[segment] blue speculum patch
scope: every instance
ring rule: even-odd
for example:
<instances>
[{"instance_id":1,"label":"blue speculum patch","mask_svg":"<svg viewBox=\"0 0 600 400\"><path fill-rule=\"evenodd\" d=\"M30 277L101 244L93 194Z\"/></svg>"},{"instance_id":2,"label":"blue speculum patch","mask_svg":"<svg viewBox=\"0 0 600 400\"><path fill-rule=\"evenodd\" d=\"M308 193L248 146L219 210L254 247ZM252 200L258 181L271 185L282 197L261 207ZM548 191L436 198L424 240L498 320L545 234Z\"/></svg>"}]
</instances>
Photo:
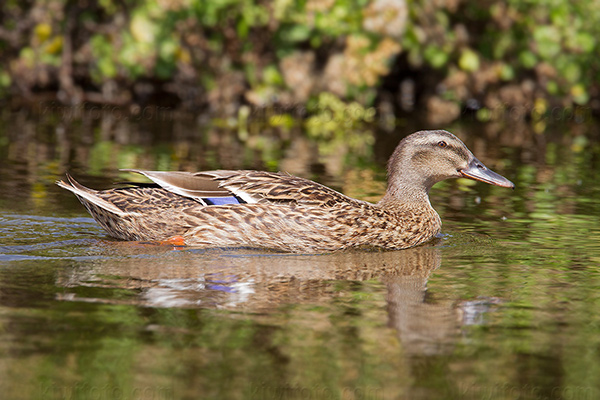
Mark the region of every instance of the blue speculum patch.
<instances>
[{"instance_id":1,"label":"blue speculum patch","mask_svg":"<svg viewBox=\"0 0 600 400\"><path fill-rule=\"evenodd\" d=\"M219 205L236 204L240 204L240 202L236 197L232 196L228 197L223 197L207 198L203 198L207 205Z\"/></svg>"}]
</instances>

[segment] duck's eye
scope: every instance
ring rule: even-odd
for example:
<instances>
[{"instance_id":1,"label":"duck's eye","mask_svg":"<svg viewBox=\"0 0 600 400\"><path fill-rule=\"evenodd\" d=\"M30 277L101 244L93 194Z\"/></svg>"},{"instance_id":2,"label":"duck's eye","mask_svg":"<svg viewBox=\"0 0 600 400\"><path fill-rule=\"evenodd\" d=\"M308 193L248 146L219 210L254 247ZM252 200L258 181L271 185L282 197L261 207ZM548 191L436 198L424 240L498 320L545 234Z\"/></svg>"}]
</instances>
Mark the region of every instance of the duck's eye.
<instances>
[{"instance_id":1,"label":"duck's eye","mask_svg":"<svg viewBox=\"0 0 600 400\"><path fill-rule=\"evenodd\" d=\"M444 141L440 141L439 143L438 141L438 145L440 148L444 148L447 147L447 143Z\"/></svg>"}]
</instances>

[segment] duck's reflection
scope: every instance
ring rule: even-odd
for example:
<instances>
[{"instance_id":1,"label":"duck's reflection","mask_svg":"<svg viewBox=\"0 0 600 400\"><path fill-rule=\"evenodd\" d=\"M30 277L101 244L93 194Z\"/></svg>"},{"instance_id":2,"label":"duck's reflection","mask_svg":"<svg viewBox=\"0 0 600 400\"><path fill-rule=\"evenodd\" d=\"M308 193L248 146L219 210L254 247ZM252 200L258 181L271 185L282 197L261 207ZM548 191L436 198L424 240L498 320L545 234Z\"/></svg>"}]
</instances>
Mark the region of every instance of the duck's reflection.
<instances>
[{"instance_id":1,"label":"duck's reflection","mask_svg":"<svg viewBox=\"0 0 600 400\"><path fill-rule=\"evenodd\" d=\"M321 303L340 295L334 288L335 283L369 281L384 283L386 290L388 325L396 330L405 350L410 353L437 354L445 352L457 337L461 322L461 309L452 301L426 301L427 281L432 272L441 266L440 248L431 245L394 252L343 252L325 255L291 255L260 253L249 251L203 251L190 249L167 252L163 249L127 248L114 258L105 258L82 266L59 278L63 287L99 287L137 290L140 294L132 300L120 300L86 297L67 293L60 296L65 300L135 304L152 307L218 308L263 314L286 304L304 304Z\"/></svg>"}]
</instances>

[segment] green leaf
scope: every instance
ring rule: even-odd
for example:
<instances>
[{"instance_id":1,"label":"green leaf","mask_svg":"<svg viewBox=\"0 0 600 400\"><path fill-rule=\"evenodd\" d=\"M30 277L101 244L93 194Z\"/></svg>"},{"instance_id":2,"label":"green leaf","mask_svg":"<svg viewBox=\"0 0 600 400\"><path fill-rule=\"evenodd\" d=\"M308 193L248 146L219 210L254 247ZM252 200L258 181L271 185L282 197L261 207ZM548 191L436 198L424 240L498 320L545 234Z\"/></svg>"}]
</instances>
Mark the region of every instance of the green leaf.
<instances>
[{"instance_id":1,"label":"green leaf","mask_svg":"<svg viewBox=\"0 0 600 400\"><path fill-rule=\"evenodd\" d=\"M448 55L442 50L438 47L434 45L431 45L425 48L424 55L425 60L433 67L436 68L440 68L446 65L448 61Z\"/></svg>"},{"instance_id":2,"label":"green leaf","mask_svg":"<svg viewBox=\"0 0 600 400\"><path fill-rule=\"evenodd\" d=\"M478 70L480 66L480 61L478 55L473 51L469 49L465 49L462 53L459 59L458 65L463 71L473 72Z\"/></svg>"},{"instance_id":3,"label":"green leaf","mask_svg":"<svg viewBox=\"0 0 600 400\"><path fill-rule=\"evenodd\" d=\"M561 49L561 35L556 27L547 25L545 26L539 26L534 29L533 34L534 40L536 41L538 53L545 59L550 59L560 53Z\"/></svg>"},{"instance_id":4,"label":"green leaf","mask_svg":"<svg viewBox=\"0 0 600 400\"><path fill-rule=\"evenodd\" d=\"M571 89L571 94L573 98L573 101L578 104L583 105L587 104L589 100L589 95L586 89L583 84L576 84L578 85L574 85Z\"/></svg>"},{"instance_id":5,"label":"green leaf","mask_svg":"<svg viewBox=\"0 0 600 400\"><path fill-rule=\"evenodd\" d=\"M283 79L276 66L272 65L268 65L263 71L263 79L266 84L271 85L282 85L283 83Z\"/></svg>"},{"instance_id":6,"label":"green leaf","mask_svg":"<svg viewBox=\"0 0 600 400\"><path fill-rule=\"evenodd\" d=\"M581 71L580 66L573 62L569 62L561 72L565 79L571 83L576 83L580 80L581 76Z\"/></svg>"},{"instance_id":7,"label":"green leaf","mask_svg":"<svg viewBox=\"0 0 600 400\"><path fill-rule=\"evenodd\" d=\"M510 65L506 64L502 66L500 73L500 78L505 81L509 81L514 79L515 77L515 73L514 68Z\"/></svg>"},{"instance_id":8,"label":"green leaf","mask_svg":"<svg viewBox=\"0 0 600 400\"><path fill-rule=\"evenodd\" d=\"M243 19L239 20L236 28L238 36L243 39L247 38L249 31L249 26L247 22Z\"/></svg>"},{"instance_id":9,"label":"green leaf","mask_svg":"<svg viewBox=\"0 0 600 400\"><path fill-rule=\"evenodd\" d=\"M287 41L294 42L300 42L304 41L308 39L311 31L309 27L305 25L293 25L282 31L282 38Z\"/></svg>"},{"instance_id":10,"label":"green leaf","mask_svg":"<svg viewBox=\"0 0 600 400\"><path fill-rule=\"evenodd\" d=\"M136 13L133 17L130 24L130 29L131 33L135 40L144 43L153 43L155 40L157 28L155 23L149 19L147 15L140 13Z\"/></svg>"},{"instance_id":11,"label":"green leaf","mask_svg":"<svg viewBox=\"0 0 600 400\"><path fill-rule=\"evenodd\" d=\"M104 57L100 59L99 59L97 63L97 66L102 76L106 78L112 78L116 75L117 71L116 67L114 63L110 58Z\"/></svg>"},{"instance_id":12,"label":"green leaf","mask_svg":"<svg viewBox=\"0 0 600 400\"><path fill-rule=\"evenodd\" d=\"M549 81L546 86L546 89L550 95L555 95L559 94L560 90L560 89L556 81Z\"/></svg>"},{"instance_id":13,"label":"green leaf","mask_svg":"<svg viewBox=\"0 0 600 400\"><path fill-rule=\"evenodd\" d=\"M579 49L585 53L589 53L593 51L596 45L596 41L592 35L586 32L578 32L575 36L575 42Z\"/></svg>"},{"instance_id":14,"label":"green leaf","mask_svg":"<svg viewBox=\"0 0 600 400\"><path fill-rule=\"evenodd\" d=\"M11 85L11 77L8 72L4 71L5 70L0 70L0 88L5 88Z\"/></svg>"},{"instance_id":15,"label":"green leaf","mask_svg":"<svg viewBox=\"0 0 600 400\"><path fill-rule=\"evenodd\" d=\"M526 51L522 51L519 55L519 60L523 67L531 69L532 68L536 65L538 61L536 56L531 51L527 50Z\"/></svg>"}]
</instances>

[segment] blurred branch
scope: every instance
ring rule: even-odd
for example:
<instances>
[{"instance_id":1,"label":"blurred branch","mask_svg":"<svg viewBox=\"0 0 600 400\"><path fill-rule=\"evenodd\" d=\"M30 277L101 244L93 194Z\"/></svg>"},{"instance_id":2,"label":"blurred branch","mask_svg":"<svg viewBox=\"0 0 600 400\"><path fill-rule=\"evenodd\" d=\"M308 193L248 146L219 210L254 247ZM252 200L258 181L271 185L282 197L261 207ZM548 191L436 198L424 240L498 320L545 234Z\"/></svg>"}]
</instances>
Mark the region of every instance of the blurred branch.
<instances>
[{"instance_id":1,"label":"blurred branch","mask_svg":"<svg viewBox=\"0 0 600 400\"><path fill-rule=\"evenodd\" d=\"M77 15L77 8L73 0L67 2L66 9L66 20L63 35L61 64L59 70L59 77L60 89L57 97L64 103L69 104L79 104L81 99L76 92L73 80L73 70L72 66L73 60L73 50L72 37Z\"/></svg>"}]
</instances>

